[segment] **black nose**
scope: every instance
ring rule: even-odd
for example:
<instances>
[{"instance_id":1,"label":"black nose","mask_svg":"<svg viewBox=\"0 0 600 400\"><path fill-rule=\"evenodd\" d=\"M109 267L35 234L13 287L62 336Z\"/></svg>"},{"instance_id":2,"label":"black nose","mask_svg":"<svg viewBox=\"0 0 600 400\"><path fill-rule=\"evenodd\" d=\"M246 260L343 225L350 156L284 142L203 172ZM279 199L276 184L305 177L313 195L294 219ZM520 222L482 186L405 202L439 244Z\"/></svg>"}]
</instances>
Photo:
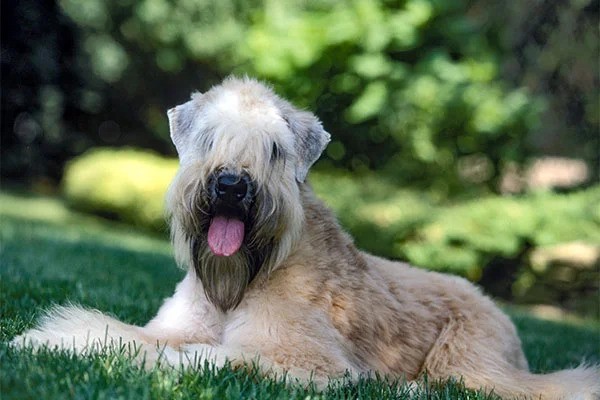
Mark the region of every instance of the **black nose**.
<instances>
[{"instance_id":1,"label":"black nose","mask_svg":"<svg viewBox=\"0 0 600 400\"><path fill-rule=\"evenodd\" d=\"M237 175L226 173L224 173L218 176L216 186L216 193L218 198L227 203L234 204L239 202L244 199L248 191L249 178L245 175Z\"/></svg>"}]
</instances>

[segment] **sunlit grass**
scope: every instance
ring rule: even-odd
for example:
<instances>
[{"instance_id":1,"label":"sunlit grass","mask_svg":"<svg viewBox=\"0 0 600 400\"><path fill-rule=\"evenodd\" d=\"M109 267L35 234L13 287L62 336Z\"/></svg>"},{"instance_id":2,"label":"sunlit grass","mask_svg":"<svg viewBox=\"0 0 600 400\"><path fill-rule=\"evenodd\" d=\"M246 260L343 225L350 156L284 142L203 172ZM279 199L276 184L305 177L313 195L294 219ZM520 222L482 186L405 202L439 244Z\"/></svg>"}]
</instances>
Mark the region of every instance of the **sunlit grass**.
<instances>
[{"instance_id":1,"label":"sunlit grass","mask_svg":"<svg viewBox=\"0 0 600 400\"><path fill-rule=\"evenodd\" d=\"M0 383L3 398L19 399L30 398L199 398L203 399L240 398L323 398L344 399L348 398L485 399L485 394L464 390L460 385L451 382L425 393L410 393L410 389L402 384L378 379L364 379L356 384L336 383L323 393L298 385L287 385L277 380L260 378L252 373L227 368L216 371L209 368L202 371L162 369L144 369L133 365L124 355L75 357L67 353L16 351L7 346L7 341L33 325L40 313L51 304L72 302L99 309L129 323L143 324L153 316L165 297L170 296L183 273L177 269L171 256L167 239L94 218L70 212L57 199L5 194L0 195L1 268L0 275ZM584 358L593 362L600 361L598 344L599 324L592 322L562 323L539 320L521 311L513 313L533 371L547 371L575 365Z\"/></svg>"},{"instance_id":2,"label":"sunlit grass","mask_svg":"<svg viewBox=\"0 0 600 400\"><path fill-rule=\"evenodd\" d=\"M142 251L146 250L159 251L165 254L170 252L169 243L164 239L168 236L166 230L155 234L133 230L129 225L110 222L84 214L77 213L67 208L61 199L53 197L44 197L13 193L0 193L0 216L3 222L14 221L15 223L6 223L0 233L4 236L16 235L15 230L31 229L35 226L36 237L46 235L52 238L60 237L61 240L74 242L81 241L89 241L117 245L124 248Z\"/></svg>"}]
</instances>

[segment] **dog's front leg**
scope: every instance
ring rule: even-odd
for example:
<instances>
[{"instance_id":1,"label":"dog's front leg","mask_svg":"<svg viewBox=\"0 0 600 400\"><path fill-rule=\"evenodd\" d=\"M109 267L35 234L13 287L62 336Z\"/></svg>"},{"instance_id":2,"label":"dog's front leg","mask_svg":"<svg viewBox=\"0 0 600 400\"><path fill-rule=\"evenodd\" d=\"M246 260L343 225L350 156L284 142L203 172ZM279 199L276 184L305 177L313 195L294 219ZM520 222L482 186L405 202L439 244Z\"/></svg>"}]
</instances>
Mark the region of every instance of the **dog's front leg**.
<instances>
[{"instance_id":1,"label":"dog's front leg","mask_svg":"<svg viewBox=\"0 0 600 400\"><path fill-rule=\"evenodd\" d=\"M168 364L174 367L183 367L202 368L206 362L212 366L219 368L223 367L227 361L233 362L234 360L231 354L220 347L202 343L196 344L182 345L178 348L174 348L169 346L164 346L160 351L160 355L159 360Z\"/></svg>"},{"instance_id":2,"label":"dog's front leg","mask_svg":"<svg viewBox=\"0 0 600 400\"><path fill-rule=\"evenodd\" d=\"M242 368L257 369L261 375L278 379L283 378L290 383L313 384L320 390L324 390L330 382L330 377L317 371L293 366L285 366L258 352L236 348L230 348L223 346L216 346L205 344L182 345L177 352L167 347L160 358L175 367L179 366L197 368L202 368L206 363L217 368L221 368L227 364L234 369ZM350 368L346 368L347 376L353 379L358 377L357 373Z\"/></svg>"},{"instance_id":3,"label":"dog's front leg","mask_svg":"<svg viewBox=\"0 0 600 400\"><path fill-rule=\"evenodd\" d=\"M144 333L149 337L153 338L155 342L174 348L189 344L203 343L210 344L215 344L219 342L219 336L221 332L221 317L209 303L205 296L201 283L191 270L178 285L174 295L170 298L166 299L156 315L143 329Z\"/></svg>"}]
</instances>

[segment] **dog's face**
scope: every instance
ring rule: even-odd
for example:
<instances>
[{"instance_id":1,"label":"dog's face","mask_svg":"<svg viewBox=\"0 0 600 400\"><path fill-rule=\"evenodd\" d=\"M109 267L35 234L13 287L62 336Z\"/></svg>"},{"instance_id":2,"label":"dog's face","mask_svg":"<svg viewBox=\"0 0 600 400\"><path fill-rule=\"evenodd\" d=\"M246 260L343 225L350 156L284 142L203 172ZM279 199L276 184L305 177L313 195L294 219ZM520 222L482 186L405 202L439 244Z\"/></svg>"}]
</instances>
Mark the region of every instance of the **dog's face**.
<instances>
[{"instance_id":1,"label":"dog's face","mask_svg":"<svg viewBox=\"0 0 600 400\"><path fill-rule=\"evenodd\" d=\"M318 158L330 138L314 115L299 110L277 96L267 87L253 80L231 78L203 94L195 93L189 102L169 110L170 133L180 158L180 169L170 189L167 202L176 257L181 266L193 268L203 284L208 299L224 312L239 305L246 287L260 271L269 272L283 261L291 251L303 225L303 215L299 187L304 182L309 168Z\"/></svg>"}]
</instances>

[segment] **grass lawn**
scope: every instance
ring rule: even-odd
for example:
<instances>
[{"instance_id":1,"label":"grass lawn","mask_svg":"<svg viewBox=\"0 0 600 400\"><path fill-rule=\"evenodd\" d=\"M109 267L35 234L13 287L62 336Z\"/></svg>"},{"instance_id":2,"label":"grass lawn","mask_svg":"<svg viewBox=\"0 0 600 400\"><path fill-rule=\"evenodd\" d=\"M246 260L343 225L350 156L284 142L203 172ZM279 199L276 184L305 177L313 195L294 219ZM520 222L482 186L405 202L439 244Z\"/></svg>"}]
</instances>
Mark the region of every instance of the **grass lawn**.
<instances>
[{"instance_id":1,"label":"grass lawn","mask_svg":"<svg viewBox=\"0 0 600 400\"><path fill-rule=\"evenodd\" d=\"M117 354L79 358L67 353L16 351L6 345L9 340L32 325L43 310L52 304L72 302L99 309L129 323L143 324L153 316L164 298L171 295L183 272L177 269L171 256L169 243L163 237L135 231L128 227L69 212L60 202L49 198L33 197L5 193L0 195L0 394L3 399L90 398L206 398L299 398L344 398L484 399L494 397L462 389L460 385L451 382L440 385L428 392L410 395L407 387L377 379L364 379L356 384L335 384L322 393L297 385L286 385L278 381L263 379L243 371L224 369L217 371L207 367L203 370L144 369L134 366L124 357ZM594 321L561 323L536 319L525 312L508 309L518 326L532 370L541 372L574 366L583 359L600 363L600 324Z\"/></svg>"}]
</instances>

